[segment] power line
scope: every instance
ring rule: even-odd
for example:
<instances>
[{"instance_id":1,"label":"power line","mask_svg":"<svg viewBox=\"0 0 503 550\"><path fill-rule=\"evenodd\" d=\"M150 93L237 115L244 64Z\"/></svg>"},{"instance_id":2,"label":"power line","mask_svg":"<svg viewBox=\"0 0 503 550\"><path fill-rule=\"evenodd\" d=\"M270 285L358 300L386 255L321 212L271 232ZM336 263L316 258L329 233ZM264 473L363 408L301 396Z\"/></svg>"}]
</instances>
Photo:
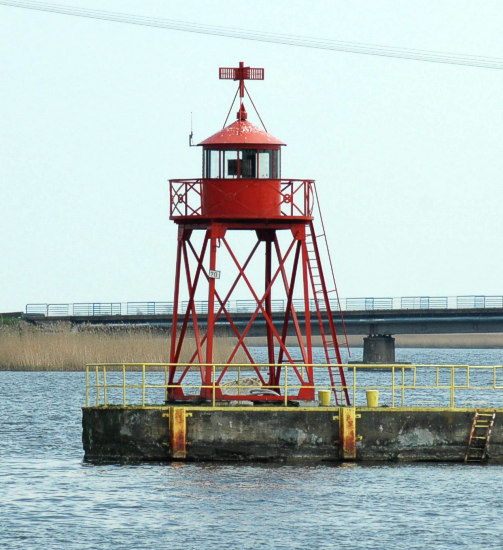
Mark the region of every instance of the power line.
<instances>
[{"instance_id":1,"label":"power line","mask_svg":"<svg viewBox=\"0 0 503 550\"><path fill-rule=\"evenodd\" d=\"M209 25L169 19L143 16L77 7L70 7L56 4L24 0L0 0L1 5L101 20L187 32L270 43L317 49L412 60L493 69L503 69L503 58L414 49L334 40L277 33L269 33L247 29Z\"/></svg>"}]
</instances>

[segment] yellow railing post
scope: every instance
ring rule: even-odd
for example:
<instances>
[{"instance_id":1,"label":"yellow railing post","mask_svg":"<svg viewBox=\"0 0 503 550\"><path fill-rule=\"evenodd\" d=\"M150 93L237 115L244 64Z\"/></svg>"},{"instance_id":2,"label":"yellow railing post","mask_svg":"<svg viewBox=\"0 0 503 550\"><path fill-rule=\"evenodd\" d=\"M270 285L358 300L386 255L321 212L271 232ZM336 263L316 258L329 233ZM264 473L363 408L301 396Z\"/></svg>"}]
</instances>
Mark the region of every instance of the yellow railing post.
<instances>
[{"instance_id":1,"label":"yellow railing post","mask_svg":"<svg viewBox=\"0 0 503 550\"><path fill-rule=\"evenodd\" d=\"M100 389L99 382L99 367L97 364L95 368L96 372L96 406L99 406Z\"/></svg>"},{"instance_id":2,"label":"yellow railing post","mask_svg":"<svg viewBox=\"0 0 503 550\"><path fill-rule=\"evenodd\" d=\"M146 385L146 365L144 364L142 364L142 407L146 406L145 405Z\"/></svg>"},{"instance_id":3,"label":"yellow railing post","mask_svg":"<svg viewBox=\"0 0 503 550\"><path fill-rule=\"evenodd\" d=\"M168 387L168 366L166 365L164 365L164 399L166 399Z\"/></svg>"},{"instance_id":4,"label":"yellow railing post","mask_svg":"<svg viewBox=\"0 0 503 550\"><path fill-rule=\"evenodd\" d=\"M401 384L402 382L401 393L401 405L403 408L404 404L404 400L405 382L405 370L403 366L401 370L402 372L402 379Z\"/></svg>"},{"instance_id":5,"label":"yellow railing post","mask_svg":"<svg viewBox=\"0 0 503 550\"><path fill-rule=\"evenodd\" d=\"M107 396L107 378L106 365L103 365L103 377L104 397L104 405L106 406L108 405Z\"/></svg>"},{"instance_id":6,"label":"yellow railing post","mask_svg":"<svg viewBox=\"0 0 503 550\"><path fill-rule=\"evenodd\" d=\"M85 406L88 407L89 405L89 365L86 365L86 397Z\"/></svg>"},{"instance_id":7,"label":"yellow railing post","mask_svg":"<svg viewBox=\"0 0 503 550\"><path fill-rule=\"evenodd\" d=\"M124 363L123 362L122 366L123 390L123 406L126 406L127 402L126 387L126 367Z\"/></svg>"},{"instance_id":8,"label":"yellow railing post","mask_svg":"<svg viewBox=\"0 0 503 550\"><path fill-rule=\"evenodd\" d=\"M216 366L214 365L212 365L212 407L215 407L216 401L215 390L216 392Z\"/></svg>"},{"instance_id":9,"label":"yellow railing post","mask_svg":"<svg viewBox=\"0 0 503 550\"><path fill-rule=\"evenodd\" d=\"M455 381L454 368L455 367L451 366L451 374L450 401L450 408L454 408L454 385Z\"/></svg>"},{"instance_id":10,"label":"yellow railing post","mask_svg":"<svg viewBox=\"0 0 503 550\"><path fill-rule=\"evenodd\" d=\"M238 365L238 386L237 391L238 396L241 395L241 365Z\"/></svg>"},{"instance_id":11,"label":"yellow railing post","mask_svg":"<svg viewBox=\"0 0 503 550\"><path fill-rule=\"evenodd\" d=\"M392 366L392 408L396 407L395 406L395 368L396 367Z\"/></svg>"},{"instance_id":12,"label":"yellow railing post","mask_svg":"<svg viewBox=\"0 0 503 550\"><path fill-rule=\"evenodd\" d=\"M284 374L284 406L286 407L288 404L288 367L285 363Z\"/></svg>"},{"instance_id":13,"label":"yellow railing post","mask_svg":"<svg viewBox=\"0 0 503 550\"><path fill-rule=\"evenodd\" d=\"M356 381L357 367L355 366L353 366L353 400L352 402L354 408L356 405Z\"/></svg>"}]
</instances>

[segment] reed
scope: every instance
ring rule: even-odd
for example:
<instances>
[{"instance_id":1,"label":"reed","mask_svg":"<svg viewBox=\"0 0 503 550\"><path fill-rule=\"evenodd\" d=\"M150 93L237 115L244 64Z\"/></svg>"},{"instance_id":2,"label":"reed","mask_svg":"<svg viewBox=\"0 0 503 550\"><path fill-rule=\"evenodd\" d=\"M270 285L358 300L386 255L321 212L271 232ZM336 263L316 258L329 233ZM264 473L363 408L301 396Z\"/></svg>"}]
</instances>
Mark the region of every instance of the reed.
<instances>
[{"instance_id":1,"label":"reed","mask_svg":"<svg viewBox=\"0 0 503 550\"><path fill-rule=\"evenodd\" d=\"M0 370L82 370L87 363L161 363L169 361L170 343L167 333L147 330L141 331L134 330L112 331L106 328L83 331L72 331L65 327L49 330L42 330L31 327L4 327L0 332ZM214 362L225 362L235 345L232 339L223 337L216 341ZM184 347L181 354L180 362L188 361L195 346L193 338L186 338ZM234 362L246 362L244 354L238 353Z\"/></svg>"}]
</instances>

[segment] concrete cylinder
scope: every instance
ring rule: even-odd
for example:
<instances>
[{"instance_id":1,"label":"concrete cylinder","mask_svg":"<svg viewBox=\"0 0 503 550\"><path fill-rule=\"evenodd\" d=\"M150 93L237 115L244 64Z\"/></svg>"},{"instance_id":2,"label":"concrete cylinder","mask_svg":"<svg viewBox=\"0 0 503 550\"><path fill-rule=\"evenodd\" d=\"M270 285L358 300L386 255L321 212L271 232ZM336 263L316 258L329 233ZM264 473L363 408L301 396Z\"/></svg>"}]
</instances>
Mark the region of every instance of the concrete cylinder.
<instances>
[{"instance_id":1,"label":"concrete cylinder","mask_svg":"<svg viewBox=\"0 0 503 550\"><path fill-rule=\"evenodd\" d=\"M395 339L389 335L371 335L364 338L363 357L363 363L381 363L386 364L395 362Z\"/></svg>"}]
</instances>

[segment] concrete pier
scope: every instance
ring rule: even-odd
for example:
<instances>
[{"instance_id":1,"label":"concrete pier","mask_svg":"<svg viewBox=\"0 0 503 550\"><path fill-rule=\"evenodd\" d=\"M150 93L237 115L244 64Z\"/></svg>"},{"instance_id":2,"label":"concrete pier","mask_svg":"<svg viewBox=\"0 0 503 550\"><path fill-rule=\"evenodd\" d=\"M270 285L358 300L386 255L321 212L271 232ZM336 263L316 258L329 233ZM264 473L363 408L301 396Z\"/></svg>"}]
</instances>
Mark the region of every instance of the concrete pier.
<instances>
[{"instance_id":1,"label":"concrete pier","mask_svg":"<svg viewBox=\"0 0 503 550\"><path fill-rule=\"evenodd\" d=\"M380 335L370 335L364 338L363 353L363 363L376 363L391 364L395 362L395 339L390 335L378 334Z\"/></svg>"},{"instance_id":2,"label":"concrete pier","mask_svg":"<svg viewBox=\"0 0 503 550\"><path fill-rule=\"evenodd\" d=\"M446 409L341 407L255 407L153 406L149 407L117 406L83 407L83 441L86 462L122 462L186 460L191 461L297 461L334 462L351 460L362 461L463 461L476 409ZM503 414L496 419L490 443L488 462L503 464Z\"/></svg>"}]
</instances>

